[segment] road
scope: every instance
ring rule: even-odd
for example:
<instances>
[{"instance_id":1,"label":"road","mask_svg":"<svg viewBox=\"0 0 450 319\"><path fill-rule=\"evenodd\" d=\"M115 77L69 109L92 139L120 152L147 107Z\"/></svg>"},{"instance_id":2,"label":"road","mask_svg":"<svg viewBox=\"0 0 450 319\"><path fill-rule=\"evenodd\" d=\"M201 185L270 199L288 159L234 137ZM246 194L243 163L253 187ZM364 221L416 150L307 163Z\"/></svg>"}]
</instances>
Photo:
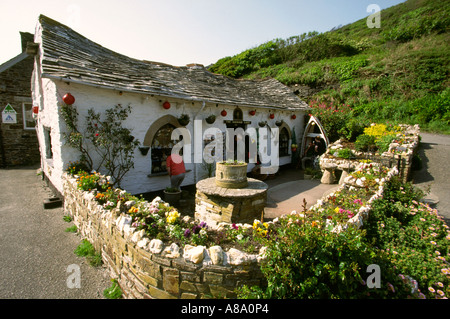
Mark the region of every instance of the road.
<instances>
[{"instance_id":1,"label":"road","mask_svg":"<svg viewBox=\"0 0 450 319\"><path fill-rule=\"evenodd\" d=\"M51 192L45 185L40 176L37 176L35 167L16 169L0 169L0 299L85 299L103 298L103 290L110 286L109 276L103 267L95 268L87 264L84 257L78 257L73 252L82 239L77 234L65 232L66 228L74 224L63 221L64 212L62 208L43 209L43 200L51 196ZM79 274L80 288L77 288L75 277Z\"/></svg>"},{"instance_id":2,"label":"road","mask_svg":"<svg viewBox=\"0 0 450 319\"><path fill-rule=\"evenodd\" d=\"M450 139L450 135L440 135L425 133L421 133L421 144L419 150L419 156L422 158L423 168L413 173L413 180L414 184L422 189L431 191L427 197L431 203L436 204L439 214L445 218L446 222L450 225Z\"/></svg>"}]
</instances>

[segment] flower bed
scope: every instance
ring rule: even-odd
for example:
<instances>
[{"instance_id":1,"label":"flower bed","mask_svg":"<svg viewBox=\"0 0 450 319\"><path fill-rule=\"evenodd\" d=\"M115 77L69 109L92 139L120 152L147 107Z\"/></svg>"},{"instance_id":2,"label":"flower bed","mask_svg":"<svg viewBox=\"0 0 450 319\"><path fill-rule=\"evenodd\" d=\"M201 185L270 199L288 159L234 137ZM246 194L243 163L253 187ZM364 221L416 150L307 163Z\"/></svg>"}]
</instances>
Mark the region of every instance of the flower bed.
<instances>
[{"instance_id":1,"label":"flower bed","mask_svg":"<svg viewBox=\"0 0 450 319\"><path fill-rule=\"evenodd\" d=\"M335 164L339 169L345 167L351 170L355 170L361 162L369 163L376 162L388 167L392 167L396 164L401 178L405 183L409 179L411 170L413 157L418 147L420 129L418 125L411 126L402 124L391 128L381 124L373 124L364 130L364 134L357 137L357 141L353 144L342 140L338 140L328 146L328 150L320 157L320 166L324 167L330 164ZM361 142L363 137L368 137L372 144L365 142L368 145L356 147L358 143L358 137Z\"/></svg>"},{"instance_id":2,"label":"flower bed","mask_svg":"<svg viewBox=\"0 0 450 319\"><path fill-rule=\"evenodd\" d=\"M231 298L236 296L235 290L244 283L265 286L265 280L260 270L259 263L264 258L264 250L259 239L268 234L260 228L269 225L265 223L260 227L253 227L247 224L233 224L221 223L217 230L209 229L205 222L192 220L189 216L181 216L177 209L171 206L158 197L149 202L130 194L123 190L111 187L107 177L95 172L91 173L79 172L75 175L64 173L64 203L81 235L92 243L97 251L101 251L103 260L109 269L112 277L116 279L127 298L224 298Z\"/></svg>"}]
</instances>

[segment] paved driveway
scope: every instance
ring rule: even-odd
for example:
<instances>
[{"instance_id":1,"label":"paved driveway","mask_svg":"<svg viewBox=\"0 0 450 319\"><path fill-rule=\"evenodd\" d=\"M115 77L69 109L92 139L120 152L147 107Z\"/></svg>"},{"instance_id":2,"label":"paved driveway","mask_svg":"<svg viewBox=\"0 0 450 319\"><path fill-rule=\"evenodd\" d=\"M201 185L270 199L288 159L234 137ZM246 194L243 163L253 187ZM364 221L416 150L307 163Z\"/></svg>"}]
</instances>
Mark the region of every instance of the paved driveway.
<instances>
[{"instance_id":1,"label":"paved driveway","mask_svg":"<svg viewBox=\"0 0 450 319\"><path fill-rule=\"evenodd\" d=\"M74 224L63 221L64 212L62 208L48 209L43 209L43 200L51 195L40 176L37 176L35 167L18 169L0 169L0 298L20 299L58 299L103 298L103 290L111 285L105 268L95 268L88 265L83 257L77 257L73 252L82 239L74 233L66 233L65 229ZM80 273L80 288L69 288L67 282L69 278L69 286L75 286L76 280L70 280Z\"/></svg>"}]
</instances>

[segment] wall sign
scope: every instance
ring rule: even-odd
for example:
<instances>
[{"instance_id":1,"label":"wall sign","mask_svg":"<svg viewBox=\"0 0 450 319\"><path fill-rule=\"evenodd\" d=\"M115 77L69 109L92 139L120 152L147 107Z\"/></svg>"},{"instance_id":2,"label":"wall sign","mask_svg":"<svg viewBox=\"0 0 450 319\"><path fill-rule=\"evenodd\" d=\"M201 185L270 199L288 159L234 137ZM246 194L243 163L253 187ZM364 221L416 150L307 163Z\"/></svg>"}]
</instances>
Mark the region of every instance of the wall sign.
<instances>
[{"instance_id":1,"label":"wall sign","mask_svg":"<svg viewBox=\"0 0 450 319\"><path fill-rule=\"evenodd\" d=\"M13 107L9 104L3 109L2 114L2 122L6 124L16 124L17 122L17 113Z\"/></svg>"}]
</instances>

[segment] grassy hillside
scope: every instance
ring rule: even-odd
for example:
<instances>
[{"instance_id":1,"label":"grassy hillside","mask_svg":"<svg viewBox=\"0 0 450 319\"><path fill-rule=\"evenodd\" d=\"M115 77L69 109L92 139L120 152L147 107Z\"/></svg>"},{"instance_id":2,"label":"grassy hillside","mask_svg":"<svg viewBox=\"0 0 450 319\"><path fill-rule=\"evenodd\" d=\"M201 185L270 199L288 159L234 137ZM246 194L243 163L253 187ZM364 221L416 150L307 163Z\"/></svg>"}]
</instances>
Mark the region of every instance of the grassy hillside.
<instances>
[{"instance_id":1,"label":"grassy hillside","mask_svg":"<svg viewBox=\"0 0 450 319\"><path fill-rule=\"evenodd\" d=\"M351 117L365 123L376 122L390 122L419 123L424 130L450 134L449 42L450 0L409 0L381 12L381 28L368 29L365 18L335 30L324 33L311 32L286 39L276 39L245 51L235 56L222 58L208 69L213 72L237 78L258 79L272 77L293 88L301 98L311 104L348 105L353 109Z\"/></svg>"}]
</instances>

